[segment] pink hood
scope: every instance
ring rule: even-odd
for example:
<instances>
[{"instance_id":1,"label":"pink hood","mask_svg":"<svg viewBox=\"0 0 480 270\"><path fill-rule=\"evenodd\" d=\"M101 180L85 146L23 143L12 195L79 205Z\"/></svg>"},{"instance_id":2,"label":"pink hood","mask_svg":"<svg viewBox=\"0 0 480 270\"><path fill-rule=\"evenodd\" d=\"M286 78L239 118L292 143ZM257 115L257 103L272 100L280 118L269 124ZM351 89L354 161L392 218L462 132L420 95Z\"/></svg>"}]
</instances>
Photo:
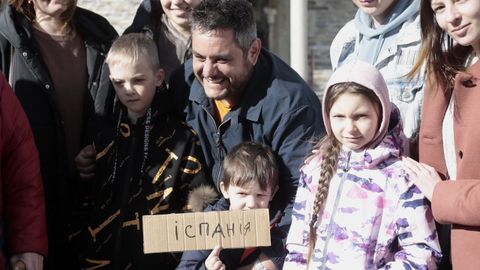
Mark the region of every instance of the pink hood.
<instances>
[{"instance_id":1,"label":"pink hood","mask_svg":"<svg viewBox=\"0 0 480 270\"><path fill-rule=\"evenodd\" d=\"M356 60L345 64L337 69L330 78L325 89L322 102L323 119L327 133L330 135L332 134L329 118L325 110L325 97L331 86L339 83L352 82L359 84L373 90L381 102L382 106L382 120L379 129L376 134L370 147L374 147L380 143L387 132L389 124L392 107L389 98L387 85L380 72L372 65L362 61Z\"/></svg>"}]
</instances>

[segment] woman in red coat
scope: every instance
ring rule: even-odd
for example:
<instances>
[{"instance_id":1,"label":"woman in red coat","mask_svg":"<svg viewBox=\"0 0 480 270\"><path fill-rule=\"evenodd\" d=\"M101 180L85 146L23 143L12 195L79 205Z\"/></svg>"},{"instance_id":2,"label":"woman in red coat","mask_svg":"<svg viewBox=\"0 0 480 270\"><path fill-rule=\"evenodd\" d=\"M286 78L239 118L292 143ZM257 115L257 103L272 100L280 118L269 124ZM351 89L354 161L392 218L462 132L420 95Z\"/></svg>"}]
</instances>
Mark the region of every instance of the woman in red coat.
<instances>
[{"instance_id":1,"label":"woman in red coat","mask_svg":"<svg viewBox=\"0 0 480 270\"><path fill-rule=\"evenodd\" d=\"M420 72L421 63L425 62L429 79L425 93L419 142L420 164L408 158L403 159L410 176L427 198L431 200L434 217L441 224L451 224L451 256L453 268L462 270L480 269L480 258L479 254L480 244L480 126L478 121L480 114L480 62L476 61L480 53L480 0L422 0L421 7L422 49L416 69L411 73Z\"/></svg>"},{"instance_id":2,"label":"woman in red coat","mask_svg":"<svg viewBox=\"0 0 480 270\"><path fill-rule=\"evenodd\" d=\"M12 269L28 269L39 270L43 268L43 257L47 255L47 241L44 194L40 171L39 157L28 120L18 100L2 74L0 74L0 200L0 248L6 252L0 252L0 270L5 269L9 259ZM12 255L8 259L6 255Z\"/></svg>"}]
</instances>

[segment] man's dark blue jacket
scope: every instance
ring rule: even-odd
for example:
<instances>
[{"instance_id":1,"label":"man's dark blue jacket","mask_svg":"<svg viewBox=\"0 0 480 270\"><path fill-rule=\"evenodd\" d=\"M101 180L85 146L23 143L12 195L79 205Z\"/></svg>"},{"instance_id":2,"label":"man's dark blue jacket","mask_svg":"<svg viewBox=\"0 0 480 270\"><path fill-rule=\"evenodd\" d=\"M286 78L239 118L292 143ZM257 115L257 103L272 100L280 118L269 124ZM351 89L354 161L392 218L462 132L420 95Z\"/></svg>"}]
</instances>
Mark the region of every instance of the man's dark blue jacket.
<instances>
[{"instance_id":1,"label":"man's dark blue jacket","mask_svg":"<svg viewBox=\"0 0 480 270\"><path fill-rule=\"evenodd\" d=\"M213 101L206 96L203 87L193 74L192 65L192 60L187 61L181 70L177 70L170 80L170 90L184 119L198 134L208 169L212 176L219 191L219 183L222 171L222 165L225 155L235 146L244 141L252 141L270 146L277 157L280 172L279 183L279 190L271 203L271 209L282 210L291 205L295 196L299 175L299 170L306 156L311 152L313 140L318 138L324 134L321 105L318 97L298 74L288 65L279 58L263 48L240 102L224 117L224 121L217 127L215 119L215 109ZM288 225L284 229L287 233L290 222L290 215L286 214L280 225ZM274 216L279 211L271 211Z\"/></svg>"}]
</instances>

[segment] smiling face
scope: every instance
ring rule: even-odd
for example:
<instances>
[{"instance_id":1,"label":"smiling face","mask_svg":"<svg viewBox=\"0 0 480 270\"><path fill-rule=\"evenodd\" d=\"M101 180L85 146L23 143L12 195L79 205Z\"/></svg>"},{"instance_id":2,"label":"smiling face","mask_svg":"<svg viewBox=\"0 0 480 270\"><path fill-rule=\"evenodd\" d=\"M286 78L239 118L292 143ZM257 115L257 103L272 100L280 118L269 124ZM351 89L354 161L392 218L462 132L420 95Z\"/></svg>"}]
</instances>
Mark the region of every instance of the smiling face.
<instances>
[{"instance_id":1,"label":"smiling face","mask_svg":"<svg viewBox=\"0 0 480 270\"><path fill-rule=\"evenodd\" d=\"M382 23L393 7L397 0L352 0L355 5L366 14L372 17L374 21L377 25ZM402 0L400 1L406 1Z\"/></svg>"},{"instance_id":2,"label":"smiling face","mask_svg":"<svg viewBox=\"0 0 480 270\"><path fill-rule=\"evenodd\" d=\"M257 60L260 52L261 44L259 40L255 39L252 43L246 55L235 41L233 29L220 29L206 32L195 29L192 34L193 69L197 79L204 88L207 97L218 100L226 100L232 107L239 98L250 78L253 67Z\"/></svg>"},{"instance_id":3,"label":"smiling face","mask_svg":"<svg viewBox=\"0 0 480 270\"><path fill-rule=\"evenodd\" d=\"M191 10L199 4L201 0L160 0L162 8L166 15L176 28L180 28L188 31L190 27L189 22L189 17Z\"/></svg>"},{"instance_id":4,"label":"smiling face","mask_svg":"<svg viewBox=\"0 0 480 270\"><path fill-rule=\"evenodd\" d=\"M379 124L379 110L365 95L349 93L348 92L340 95L333 104L330 110L329 117L332 132L337 140L345 147L351 150L362 150L373 140L378 130Z\"/></svg>"},{"instance_id":5,"label":"smiling face","mask_svg":"<svg viewBox=\"0 0 480 270\"><path fill-rule=\"evenodd\" d=\"M431 7L435 15L436 20L440 28L447 32L449 36L455 40L460 44L464 46L472 46L480 53L480 1L476 0L431 0Z\"/></svg>"},{"instance_id":6,"label":"smiling face","mask_svg":"<svg viewBox=\"0 0 480 270\"><path fill-rule=\"evenodd\" d=\"M131 57L124 55L124 57L118 57L118 60L109 64L110 77L116 93L122 104L127 108L129 118L135 122L139 117L142 117L150 106L154 97L157 87L161 86L164 78L164 71L161 69L156 70L153 68L151 63L145 55L140 55L138 59L135 63L131 63Z\"/></svg>"},{"instance_id":7,"label":"smiling face","mask_svg":"<svg viewBox=\"0 0 480 270\"><path fill-rule=\"evenodd\" d=\"M262 190L259 185L257 181L253 181L242 187L231 184L227 187L225 187L224 182L220 182L220 187L223 197L230 200L230 206L229 210L242 210L251 209L268 208L269 203L273 198L275 194L278 189L277 185L273 190L269 185L266 190Z\"/></svg>"}]
</instances>

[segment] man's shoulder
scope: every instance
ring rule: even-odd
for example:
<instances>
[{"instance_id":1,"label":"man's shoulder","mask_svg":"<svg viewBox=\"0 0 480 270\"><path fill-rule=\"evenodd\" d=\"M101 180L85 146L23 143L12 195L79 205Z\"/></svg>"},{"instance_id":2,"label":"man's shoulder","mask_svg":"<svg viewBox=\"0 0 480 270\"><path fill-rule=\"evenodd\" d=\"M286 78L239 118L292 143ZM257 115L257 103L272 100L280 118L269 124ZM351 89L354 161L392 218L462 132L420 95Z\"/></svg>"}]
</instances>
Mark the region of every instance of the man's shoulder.
<instances>
[{"instance_id":1,"label":"man's shoulder","mask_svg":"<svg viewBox=\"0 0 480 270\"><path fill-rule=\"evenodd\" d=\"M267 56L269 62L266 67L271 69L269 81L266 85L265 90L266 92L265 99L275 99L292 101L303 102L312 97L316 97L315 93L307 83L294 69L273 53L267 51ZM263 73L260 69L259 73Z\"/></svg>"}]
</instances>

